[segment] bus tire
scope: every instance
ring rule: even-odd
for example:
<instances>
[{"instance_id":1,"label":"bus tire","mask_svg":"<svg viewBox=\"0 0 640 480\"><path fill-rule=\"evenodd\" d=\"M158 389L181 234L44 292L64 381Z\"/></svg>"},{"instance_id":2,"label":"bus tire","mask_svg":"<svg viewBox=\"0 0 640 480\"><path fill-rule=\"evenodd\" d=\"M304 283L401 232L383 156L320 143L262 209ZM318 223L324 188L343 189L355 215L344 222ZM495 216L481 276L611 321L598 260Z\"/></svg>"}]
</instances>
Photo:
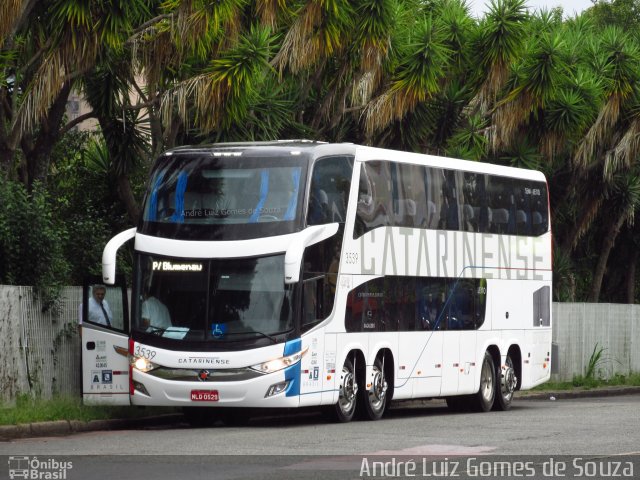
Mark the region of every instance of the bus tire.
<instances>
[{"instance_id":1,"label":"bus tire","mask_svg":"<svg viewBox=\"0 0 640 480\"><path fill-rule=\"evenodd\" d=\"M333 409L333 418L339 422L345 423L352 420L356 411L358 386L354 369L351 359L347 358L342 368L339 380L339 398Z\"/></svg>"},{"instance_id":2,"label":"bus tire","mask_svg":"<svg viewBox=\"0 0 640 480\"><path fill-rule=\"evenodd\" d=\"M480 375L480 386L478 391L475 395L474 402L474 406L477 411L483 412L487 412L492 409L496 395L496 368L492 356L487 350L484 355Z\"/></svg>"},{"instance_id":3,"label":"bus tire","mask_svg":"<svg viewBox=\"0 0 640 480\"><path fill-rule=\"evenodd\" d=\"M505 368L496 367L496 378L497 382L496 391L496 399L493 406L493 410L505 411L510 410L514 393L517 383L517 379L512 359L510 355L508 354L505 361Z\"/></svg>"},{"instance_id":4,"label":"bus tire","mask_svg":"<svg viewBox=\"0 0 640 480\"><path fill-rule=\"evenodd\" d=\"M360 390L360 399L363 406L362 411L366 419L373 420L379 420L383 415L387 407L388 395L388 384L385 372L384 372L381 358L377 357L373 366L373 377L370 389L364 388Z\"/></svg>"}]
</instances>

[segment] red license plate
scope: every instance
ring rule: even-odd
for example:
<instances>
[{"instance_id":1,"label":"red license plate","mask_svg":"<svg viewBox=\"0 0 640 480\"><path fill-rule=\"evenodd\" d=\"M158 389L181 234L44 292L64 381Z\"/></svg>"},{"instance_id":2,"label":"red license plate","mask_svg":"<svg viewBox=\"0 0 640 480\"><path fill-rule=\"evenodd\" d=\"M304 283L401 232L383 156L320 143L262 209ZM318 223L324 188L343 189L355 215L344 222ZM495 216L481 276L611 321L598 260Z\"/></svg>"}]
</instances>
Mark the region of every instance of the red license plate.
<instances>
[{"instance_id":1,"label":"red license plate","mask_svg":"<svg viewBox=\"0 0 640 480\"><path fill-rule=\"evenodd\" d=\"M214 401L214 402L219 400L219 395L217 390L191 390L191 401Z\"/></svg>"}]
</instances>

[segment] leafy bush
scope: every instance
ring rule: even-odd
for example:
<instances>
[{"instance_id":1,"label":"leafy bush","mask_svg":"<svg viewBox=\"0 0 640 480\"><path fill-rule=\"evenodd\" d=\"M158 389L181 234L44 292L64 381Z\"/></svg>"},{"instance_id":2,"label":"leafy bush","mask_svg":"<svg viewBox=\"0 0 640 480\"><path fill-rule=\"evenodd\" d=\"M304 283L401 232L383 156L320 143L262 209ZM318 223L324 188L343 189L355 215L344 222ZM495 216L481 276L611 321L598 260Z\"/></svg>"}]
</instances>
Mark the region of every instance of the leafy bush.
<instances>
[{"instance_id":1,"label":"leafy bush","mask_svg":"<svg viewBox=\"0 0 640 480\"><path fill-rule=\"evenodd\" d=\"M39 184L35 184L30 194L21 183L0 178L0 254L0 283L34 286L41 297L44 307L48 308L54 304L60 289L67 280L70 266L64 254L64 247L68 238L68 232L64 224L57 222L52 202L46 190Z\"/></svg>"}]
</instances>

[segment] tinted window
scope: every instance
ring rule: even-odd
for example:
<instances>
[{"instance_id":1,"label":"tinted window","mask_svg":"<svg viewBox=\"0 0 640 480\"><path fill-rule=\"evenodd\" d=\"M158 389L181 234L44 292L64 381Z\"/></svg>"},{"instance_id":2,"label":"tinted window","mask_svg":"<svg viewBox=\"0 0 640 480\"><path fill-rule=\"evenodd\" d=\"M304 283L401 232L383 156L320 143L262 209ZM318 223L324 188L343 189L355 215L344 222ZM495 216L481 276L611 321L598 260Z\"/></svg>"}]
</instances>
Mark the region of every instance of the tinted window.
<instances>
[{"instance_id":1,"label":"tinted window","mask_svg":"<svg viewBox=\"0 0 640 480\"><path fill-rule=\"evenodd\" d=\"M361 168L358 201L354 231L354 239L378 227L391 226L516 235L541 235L548 230L547 200L546 187L544 183L491 175L380 161L365 162Z\"/></svg>"},{"instance_id":2,"label":"tinted window","mask_svg":"<svg viewBox=\"0 0 640 480\"><path fill-rule=\"evenodd\" d=\"M345 327L348 332L374 331L459 330L471 330L479 328L484 323L486 300L486 279L464 279L460 280L440 278L419 278L392 276L387 276L367 282L353 290L348 294Z\"/></svg>"},{"instance_id":3,"label":"tinted window","mask_svg":"<svg viewBox=\"0 0 640 480\"><path fill-rule=\"evenodd\" d=\"M303 309L302 332L306 331L329 316L333 308L338 274L340 254L345 226L341 226L337 234L323 241L308 247L305 251L303 262Z\"/></svg>"},{"instance_id":4,"label":"tinted window","mask_svg":"<svg viewBox=\"0 0 640 480\"><path fill-rule=\"evenodd\" d=\"M390 162L375 161L362 164L360 175L355 228L356 234L356 238L365 233L378 227L393 225L393 203L391 170L391 166Z\"/></svg>"},{"instance_id":5,"label":"tinted window","mask_svg":"<svg viewBox=\"0 0 640 480\"><path fill-rule=\"evenodd\" d=\"M239 239L290 233L301 228L302 199L305 191L306 160L299 158L221 158L210 156L196 156L177 155L162 157L155 166L143 208L142 233L184 239Z\"/></svg>"},{"instance_id":6,"label":"tinted window","mask_svg":"<svg viewBox=\"0 0 640 480\"><path fill-rule=\"evenodd\" d=\"M307 225L314 225L345 221L353 167L353 157L336 156L321 158L314 164L311 182L309 204L307 218Z\"/></svg>"}]
</instances>

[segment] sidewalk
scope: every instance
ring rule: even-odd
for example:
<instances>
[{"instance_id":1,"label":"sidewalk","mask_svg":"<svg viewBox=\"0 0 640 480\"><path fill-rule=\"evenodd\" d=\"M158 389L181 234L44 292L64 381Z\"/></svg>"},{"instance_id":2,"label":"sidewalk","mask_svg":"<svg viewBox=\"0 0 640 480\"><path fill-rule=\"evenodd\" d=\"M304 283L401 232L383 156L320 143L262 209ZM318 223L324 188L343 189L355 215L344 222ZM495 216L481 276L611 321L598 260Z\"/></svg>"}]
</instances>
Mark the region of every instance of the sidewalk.
<instances>
[{"instance_id":1,"label":"sidewalk","mask_svg":"<svg viewBox=\"0 0 640 480\"><path fill-rule=\"evenodd\" d=\"M64 420L13 425L0 425L0 441L8 441L12 439L35 437L60 436L83 432L111 430L132 429L168 425L183 422L183 415L178 413L130 419L93 420L88 422L73 420ZM640 387L610 387L587 390L574 389L569 391L558 391L534 392L528 391L516 392L514 401L522 400L553 401L577 398L586 398L640 394ZM430 400L411 400L397 403L396 408L405 408L425 406L429 404Z\"/></svg>"}]
</instances>

